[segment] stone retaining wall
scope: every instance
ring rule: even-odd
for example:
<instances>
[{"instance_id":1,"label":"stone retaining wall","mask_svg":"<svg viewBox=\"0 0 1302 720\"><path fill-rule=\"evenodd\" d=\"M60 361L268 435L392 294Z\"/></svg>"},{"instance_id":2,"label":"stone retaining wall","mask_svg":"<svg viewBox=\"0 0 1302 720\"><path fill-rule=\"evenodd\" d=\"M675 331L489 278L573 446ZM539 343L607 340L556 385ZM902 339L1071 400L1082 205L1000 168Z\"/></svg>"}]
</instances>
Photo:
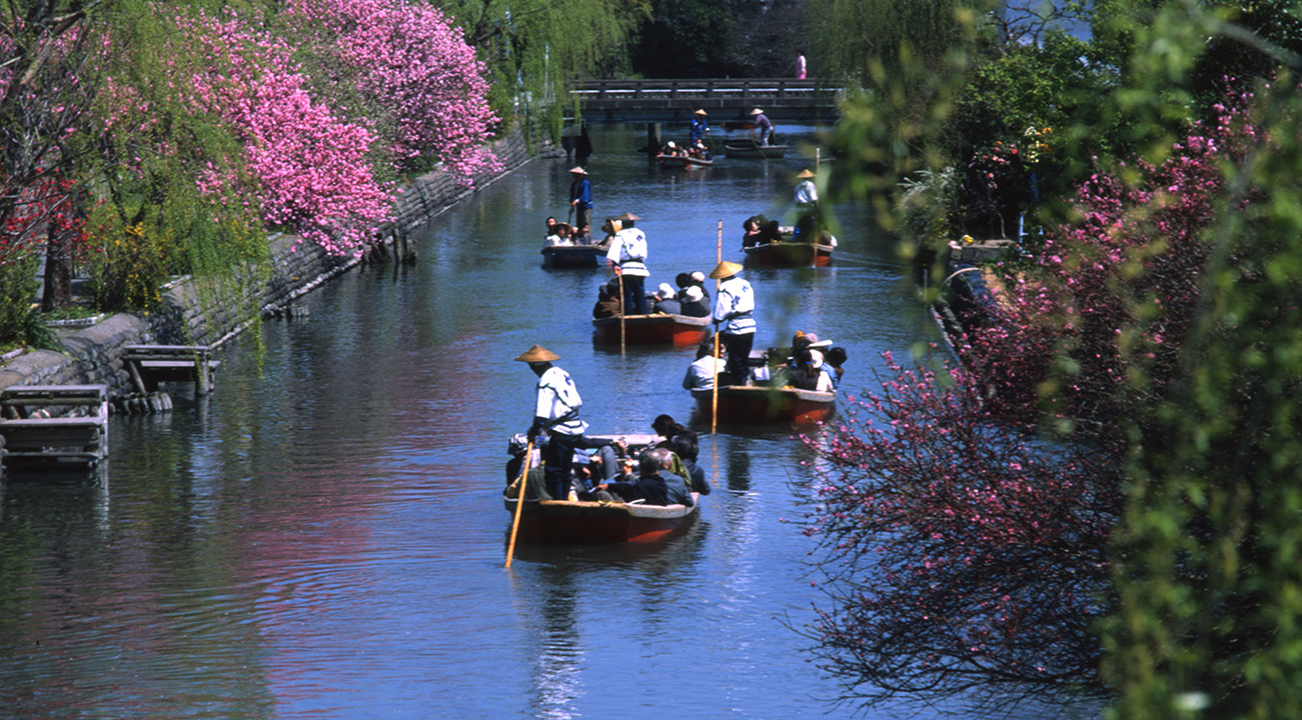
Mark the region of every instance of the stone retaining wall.
<instances>
[{"instance_id":1,"label":"stone retaining wall","mask_svg":"<svg viewBox=\"0 0 1302 720\"><path fill-rule=\"evenodd\" d=\"M0 388L18 385L106 384L111 398L134 392L121 360L123 346L136 344L200 345L219 346L242 331L256 315L266 316L289 305L293 300L359 263L357 258L332 256L317 246L298 242L296 237L279 235L272 237L270 271L253 269L233 293L204 288L190 277L175 282L166 290L161 309L148 315L116 314L89 327L59 333L66 352L29 351L0 365ZM454 178L438 172L422 176L400 189L395 200L395 219L392 226L378 230L387 239L414 231L474 192L538 156L553 157L563 153L547 141L529 142L519 130L493 144L491 149L502 163L501 171L476 177L474 188L458 184Z\"/></svg>"}]
</instances>

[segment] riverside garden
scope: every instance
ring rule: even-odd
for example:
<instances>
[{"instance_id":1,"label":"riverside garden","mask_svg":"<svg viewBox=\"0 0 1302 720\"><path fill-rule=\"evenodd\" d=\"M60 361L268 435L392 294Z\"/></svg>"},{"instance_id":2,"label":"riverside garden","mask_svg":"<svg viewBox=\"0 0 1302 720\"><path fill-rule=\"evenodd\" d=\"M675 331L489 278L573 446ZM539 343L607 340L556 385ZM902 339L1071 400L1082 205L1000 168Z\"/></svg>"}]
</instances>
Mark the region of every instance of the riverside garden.
<instances>
[{"instance_id":1,"label":"riverside garden","mask_svg":"<svg viewBox=\"0 0 1302 720\"><path fill-rule=\"evenodd\" d=\"M947 1L795 0L776 4L791 35L766 46L807 49L813 74L850 88L826 142L835 158L817 179L826 197L868 203L907 261L941 278L948 243L1011 238L1015 251L982 269L994 296L945 365L894 357L879 384L807 443L815 459L803 529L820 544L813 559L823 596L805 633L811 658L838 683L847 706L861 710L897 698L982 704L1100 702L1114 718L1293 717L1302 705L1302 596L1298 416L1302 351L1295 284L1302 265L1298 71L1302 69L1302 25L1289 2L1098 2L1023 10ZM576 1L564 11L538 1L505 12L492 2L431 4L386 0L150 4L125 0L9 3L0 38L0 223L0 350L58 345L48 319L82 311L150 313L167 281L183 274L241 283L244 268L266 262L269 233L286 233L340 255L364 253L390 219L393 194L411 177L437 169L471 182L497 165L485 144L522 123L538 123L556 138L576 108L563 94L567 80L632 72L680 71L686 56L710 70L736 67L727 38L747 17L720 18L698 3ZM944 285L923 288L920 302L935 302ZM692 35L665 20L697 18Z\"/></svg>"}]
</instances>

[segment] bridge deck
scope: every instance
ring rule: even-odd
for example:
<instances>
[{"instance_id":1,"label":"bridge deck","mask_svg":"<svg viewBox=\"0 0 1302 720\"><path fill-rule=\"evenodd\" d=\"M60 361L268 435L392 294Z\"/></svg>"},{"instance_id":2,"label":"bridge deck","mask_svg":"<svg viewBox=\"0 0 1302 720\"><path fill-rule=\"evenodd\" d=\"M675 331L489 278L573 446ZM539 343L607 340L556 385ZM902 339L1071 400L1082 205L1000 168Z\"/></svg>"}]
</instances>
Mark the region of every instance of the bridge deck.
<instances>
[{"instance_id":1,"label":"bridge deck","mask_svg":"<svg viewBox=\"0 0 1302 720\"><path fill-rule=\"evenodd\" d=\"M817 121L833 121L837 114L836 102L842 90L818 79L760 78L718 78L708 79L604 80L589 81L577 85L572 92L579 97L586 117L596 121L646 120L651 119L676 120L688 118L696 109L706 109L713 121L745 119L753 108L760 107L774 122Z\"/></svg>"}]
</instances>

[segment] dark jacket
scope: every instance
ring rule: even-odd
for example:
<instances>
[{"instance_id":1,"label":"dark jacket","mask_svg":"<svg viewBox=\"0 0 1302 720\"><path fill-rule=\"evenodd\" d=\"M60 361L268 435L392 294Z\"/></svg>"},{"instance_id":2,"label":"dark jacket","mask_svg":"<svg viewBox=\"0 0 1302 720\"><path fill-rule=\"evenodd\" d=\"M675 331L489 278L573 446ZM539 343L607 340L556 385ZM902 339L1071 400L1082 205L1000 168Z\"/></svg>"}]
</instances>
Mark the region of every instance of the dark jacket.
<instances>
[{"instance_id":1,"label":"dark jacket","mask_svg":"<svg viewBox=\"0 0 1302 720\"><path fill-rule=\"evenodd\" d=\"M677 476L666 476L662 472L654 475L642 476L632 482L618 482L608 483L607 490L628 501L642 499L645 504L661 506L673 504L693 505L693 499L687 491L685 482Z\"/></svg>"}]
</instances>

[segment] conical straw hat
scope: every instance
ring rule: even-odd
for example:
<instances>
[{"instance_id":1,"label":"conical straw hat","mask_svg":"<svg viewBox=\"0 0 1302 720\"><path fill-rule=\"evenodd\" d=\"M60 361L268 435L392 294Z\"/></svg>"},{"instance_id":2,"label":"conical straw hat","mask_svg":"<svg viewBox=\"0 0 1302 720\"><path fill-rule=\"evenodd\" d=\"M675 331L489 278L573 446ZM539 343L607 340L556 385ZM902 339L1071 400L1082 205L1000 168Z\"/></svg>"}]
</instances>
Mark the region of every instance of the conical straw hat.
<instances>
[{"instance_id":1,"label":"conical straw hat","mask_svg":"<svg viewBox=\"0 0 1302 720\"><path fill-rule=\"evenodd\" d=\"M560 359L558 355L536 344L526 351L526 352L515 358L515 360L529 363L535 363L548 362Z\"/></svg>"},{"instance_id":2,"label":"conical straw hat","mask_svg":"<svg viewBox=\"0 0 1302 720\"><path fill-rule=\"evenodd\" d=\"M724 279L732 276L743 269L743 265L737 263L726 261L722 261L709 273L709 277L713 279Z\"/></svg>"}]
</instances>

